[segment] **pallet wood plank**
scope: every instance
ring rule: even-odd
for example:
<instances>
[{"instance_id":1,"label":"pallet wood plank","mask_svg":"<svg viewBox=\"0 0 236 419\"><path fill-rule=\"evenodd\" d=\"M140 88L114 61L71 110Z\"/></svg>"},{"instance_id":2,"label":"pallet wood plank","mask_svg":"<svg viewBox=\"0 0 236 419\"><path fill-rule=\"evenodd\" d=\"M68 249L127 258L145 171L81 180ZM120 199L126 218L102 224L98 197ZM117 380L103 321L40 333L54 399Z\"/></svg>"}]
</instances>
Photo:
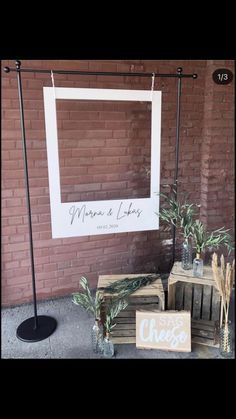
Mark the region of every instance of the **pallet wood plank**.
<instances>
[{"instance_id":1,"label":"pallet wood plank","mask_svg":"<svg viewBox=\"0 0 236 419\"><path fill-rule=\"evenodd\" d=\"M192 295L193 289L192 284L186 283L184 289L184 310L191 311L192 314Z\"/></svg>"},{"instance_id":2,"label":"pallet wood plank","mask_svg":"<svg viewBox=\"0 0 236 419\"><path fill-rule=\"evenodd\" d=\"M203 291L202 308L202 319L206 320L210 320L211 306L212 288L212 287L208 285L204 285L203 287Z\"/></svg>"},{"instance_id":3,"label":"pallet wood plank","mask_svg":"<svg viewBox=\"0 0 236 419\"><path fill-rule=\"evenodd\" d=\"M136 336L131 337L123 336L121 337L116 337L112 338L112 342L115 344L135 344L136 342Z\"/></svg>"},{"instance_id":4,"label":"pallet wood plank","mask_svg":"<svg viewBox=\"0 0 236 419\"><path fill-rule=\"evenodd\" d=\"M122 312L123 312L130 311L128 312L139 310L146 310L144 311L156 310L160 309L160 308L159 304L137 304L135 305L128 305L126 309L122 310Z\"/></svg>"},{"instance_id":5,"label":"pallet wood plank","mask_svg":"<svg viewBox=\"0 0 236 419\"><path fill-rule=\"evenodd\" d=\"M126 317L121 317L123 318L116 317L115 319L115 323L118 324L134 324L134 318Z\"/></svg>"},{"instance_id":6,"label":"pallet wood plank","mask_svg":"<svg viewBox=\"0 0 236 419\"><path fill-rule=\"evenodd\" d=\"M193 277L175 274L174 276L171 272L169 279L169 281L168 285L179 281L188 283L192 283L194 278L194 283L201 285L210 285L215 287L215 281L212 279L208 278L204 278Z\"/></svg>"},{"instance_id":7,"label":"pallet wood plank","mask_svg":"<svg viewBox=\"0 0 236 419\"><path fill-rule=\"evenodd\" d=\"M219 348L219 344L214 342L214 340L196 336L191 338L192 343L202 344L203 345Z\"/></svg>"},{"instance_id":8,"label":"pallet wood plank","mask_svg":"<svg viewBox=\"0 0 236 419\"><path fill-rule=\"evenodd\" d=\"M183 304L184 288L184 284L180 283L178 283L176 284L175 301L175 309L177 310L181 310L183 308Z\"/></svg>"},{"instance_id":9,"label":"pallet wood plank","mask_svg":"<svg viewBox=\"0 0 236 419\"><path fill-rule=\"evenodd\" d=\"M114 335L110 335L112 336L112 339L116 337L136 337L136 329L125 329L119 330L119 329L114 332Z\"/></svg>"},{"instance_id":10,"label":"pallet wood plank","mask_svg":"<svg viewBox=\"0 0 236 419\"><path fill-rule=\"evenodd\" d=\"M129 310L130 311L126 310L122 310L115 319L124 318L135 318L135 311Z\"/></svg>"},{"instance_id":11,"label":"pallet wood plank","mask_svg":"<svg viewBox=\"0 0 236 419\"><path fill-rule=\"evenodd\" d=\"M135 330L135 324L133 323L116 323L115 329L114 330L114 334L115 334L117 330Z\"/></svg>"},{"instance_id":12,"label":"pallet wood plank","mask_svg":"<svg viewBox=\"0 0 236 419\"><path fill-rule=\"evenodd\" d=\"M168 286L168 310L174 310L175 308L175 290L176 282L172 282L171 284L169 281Z\"/></svg>"},{"instance_id":13,"label":"pallet wood plank","mask_svg":"<svg viewBox=\"0 0 236 419\"><path fill-rule=\"evenodd\" d=\"M159 297L155 296L156 297L149 297L151 298L145 297L140 297L132 298L132 297L127 298L128 305L132 307L132 306L142 304L142 305L155 304L159 305L160 300ZM106 307L110 305L109 304L113 301L111 299L107 300L109 299L105 298L105 302L104 303Z\"/></svg>"},{"instance_id":14,"label":"pallet wood plank","mask_svg":"<svg viewBox=\"0 0 236 419\"><path fill-rule=\"evenodd\" d=\"M211 331L215 328L215 325L213 321L210 322L210 324L205 324L205 321L200 320L199 322L197 321L192 320L191 325L192 328L196 330L203 330L207 332L208 331L212 332Z\"/></svg>"},{"instance_id":15,"label":"pallet wood plank","mask_svg":"<svg viewBox=\"0 0 236 419\"><path fill-rule=\"evenodd\" d=\"M207 329L208 327L212 327L212 320L203 320L201 319L197 320L193 320L192 318L192 324L196 325L196 327L203 327Z\"/></svg>"},{"instance_id":16,"label":"pallet wood plank","mask_svg":"<svg viewBox=\"0 0 236 419\"><path fill-rule=\"evenodd\" d=\"M217 289L215 287L212 291L212 303L211 320L219 321L220 312L221 298L219 293Z\"/></svg>"},{"instance_id":17,"label":"pallet wood plank","mask_svg":"<svg viewBox=\"0 0 236 419\"><path fill-rule=\"evenodd\" d=\"M201 309L202 291L202 285L196 284L194 284L193 295L193 303L192 318L196 320L200 319L201 313Z\"/></svg>"},{"instance_id":18,"label":"pallet wood plank","mask_svg":"<svg viewBox=\"0 0 236 419\"><path fill-rule=\"evenodd\" d=\"M192 329L192 334L195 336L205 337L209 338L214 339L214 330L208 331L205 330L192 328L191 331Z\"/></svg>"}]
</instances>

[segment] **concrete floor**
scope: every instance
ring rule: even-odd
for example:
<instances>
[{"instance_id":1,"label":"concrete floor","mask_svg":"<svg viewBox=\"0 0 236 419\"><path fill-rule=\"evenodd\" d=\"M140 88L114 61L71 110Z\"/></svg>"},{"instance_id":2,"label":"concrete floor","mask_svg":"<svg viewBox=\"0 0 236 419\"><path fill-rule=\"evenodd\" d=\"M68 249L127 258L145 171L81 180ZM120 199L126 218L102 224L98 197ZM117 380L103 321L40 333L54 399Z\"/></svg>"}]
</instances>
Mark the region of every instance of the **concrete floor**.
<instances>
[{"instance_id":1,"label":"concrete floor","mask_svg":"<svg viewBox=\"0 0 236 419\"><path fill-rule=\"evenodd\" d=\"M20 341L16 336L16 330L20 323L26 319L33 316L33 304L22 305L12 308L2 309L2 358L31 358L60 359L71 358L75 359L84 358L90 359L103 357L93 353L91 349L90 336L90 330L93 323L93 318L80 307L73 304L70 297L50 300L42 302L38 302L38 315L49 315L55 318L58 323L57 328L53 334L48 338L42 341L34 343L28 343ZM174 359L201 359L220 358L219 349L197 344L193 344L191 353L170 352L166 351L152 350L136 349L135 344L129 344L125 345L115 345L115 354L114 359L134 359L154 358L165 359L169 358ZM234 304L232 304L231 312L234 312Z\"/></svg>"}]
</instances>

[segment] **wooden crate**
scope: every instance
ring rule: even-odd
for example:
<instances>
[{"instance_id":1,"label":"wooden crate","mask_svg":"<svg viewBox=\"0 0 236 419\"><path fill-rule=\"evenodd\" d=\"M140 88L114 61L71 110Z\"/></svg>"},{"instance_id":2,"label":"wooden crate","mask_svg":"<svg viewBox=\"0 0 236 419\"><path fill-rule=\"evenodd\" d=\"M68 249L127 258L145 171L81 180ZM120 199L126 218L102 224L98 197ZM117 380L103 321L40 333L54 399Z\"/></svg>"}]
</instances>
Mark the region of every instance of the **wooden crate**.
<instances>
[{"instance_id":1,"label":"wooden crate","mask_svg":"<svg viewBox=\"0 0 236 419\"><path fill-rule=\"evenodd\" d=\"M161 278L159 277L151 284L141 288L128 297L128 306L123 310L119 314L114 320L116 324L112 334L112 341L116 344L136 343L136 310L164 310L165 306L165 296ZM121 275L100 275L98 281L98 288L102 288L107 286L111 283L127 277L132 278L151 274L125 274ZM107 307L112 299L117 294L110 294L101 290L104 297L104 303L101 312L102 321L104 321Z\"/></svg>"},{"instance_id":2,"label":"wooden crate","mask_svg":"<svg viewBox=\"0 0 236 419\"><path fill-rule=\"evenodd\" d=\"M192 328L192 342L199 343L211 346L219 346L218 337L218 324L220 316L221 302L221 298L212 275L212 270L210 266L204 266L204 276L201 278L196 278L192 276L192 270L183 270L180 262L175 262L168 280L168 309L181 310L191 310Z\"/></svg>"}]
</instances>

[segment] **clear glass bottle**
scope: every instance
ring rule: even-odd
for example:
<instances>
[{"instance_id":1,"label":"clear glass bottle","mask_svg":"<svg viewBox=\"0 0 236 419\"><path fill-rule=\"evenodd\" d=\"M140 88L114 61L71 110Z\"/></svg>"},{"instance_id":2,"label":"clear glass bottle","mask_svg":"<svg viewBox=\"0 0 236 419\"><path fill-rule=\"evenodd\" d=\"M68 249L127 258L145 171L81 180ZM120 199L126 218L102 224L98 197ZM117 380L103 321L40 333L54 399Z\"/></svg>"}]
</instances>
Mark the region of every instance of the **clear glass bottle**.
<instances>
[{"instance_id":1,"label":"clear glass bottle","mask_svg":"<svg viewBox=\"0 0 236 419\"><path fill-rule=\"evenodd\" d=\"M109 357L109 358L113 357L114 353L114 347L113 343L110 339L110 334L107 332L103 342L103 354L105 357Z\"/></svg>"},{"instance_id":2,"label":"clear glass bottle","mask_svg":"<svg viewBox=\"0 0 236 419\"><path fill-rule=\"evenodd\" d=\"M182 267L185 271L186 270L192 269L193 264L192 261L192 244L190 239L185 238L185 239L182 245Z\"/></svg>"},{"instance_id":3,"label":"clear glass bottle","mask_svg":"<svg viewBox=\"0 0 236 419\"><path fill-rule=\"evenodd\" d=\"M231 322L226 322L228 323L223 323L221 327L220 328L220 349L219 347L220 353L221 355L226 358L232 357L233 353L232 336L232 331Z\"/></svg>"},{"instance_id":4,"label":"clear glass bottle","mask_svg":"<svg viewBox=\"0 0 236 419\"><path fill-rule=\"evenodd\" d=\"M103 353L103 330L99 319L95 319L95 322L92 328L91 333L92 347L94 352L97 353Z\"/></svg>"},{"instance_id":5,"label":"clear glass bottle","mask_svg":"<svg viewBox=\"0 0 236 419\"><path fill-rule=\"evenodd\" d=\"M203 275L203 259L202 259L200 254L198 253L197 252L196 257L193 261L193 276L196 277L202 277Z\"/></svg>"}]
</instances>

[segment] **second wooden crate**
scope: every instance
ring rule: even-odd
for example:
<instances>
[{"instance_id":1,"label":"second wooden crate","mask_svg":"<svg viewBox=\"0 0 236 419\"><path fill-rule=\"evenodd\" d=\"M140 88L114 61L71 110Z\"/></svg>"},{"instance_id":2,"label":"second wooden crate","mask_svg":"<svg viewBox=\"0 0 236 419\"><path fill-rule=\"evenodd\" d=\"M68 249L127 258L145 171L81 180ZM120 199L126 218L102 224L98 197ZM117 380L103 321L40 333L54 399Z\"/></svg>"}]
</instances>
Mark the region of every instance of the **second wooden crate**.
<instances>
[{"instance_id":1,"label":"second wooden crate","mask_svg":"<svg viewBox=\"0 0 236 419\"><path fill-rule=\"evenodd\" d=\"M204 276L200 278L192 277L192 270L182 270L180 262L175 262L169 277L168 284L168 309L173 310L187 310L191 311L192 327L192 339L194 342L212 346L218 346L218 325L220 316L221 302L221 297L215 285L215 282L212 276L212 270L210 266L204 266Z\"/></svg>"},{"instance_id":2,"label":"second wooden crate","mask_svg":"<svg viewBox=\"0 0 236 419\"><path fill-rule=\"evenodd\" d=\"M160 277L156 277L158 278L151 284L141 288L128 297L128 306L123 310L119 314L114 320L116 324L112 334L112 341L116 344L136 343L136 310L165 310L165 296L162 281ZM125 275L105 275L99 276L98 283L98 288L103 288L116 281L126 278L126 277L133 278L141 276L150 275L151 274L127 274ZM105 319L107 308L112 298L117 294L110 294L102 290L100 291L103 292L104 300L101 311L102 321Z\"/></svg>"}]
</instances>

